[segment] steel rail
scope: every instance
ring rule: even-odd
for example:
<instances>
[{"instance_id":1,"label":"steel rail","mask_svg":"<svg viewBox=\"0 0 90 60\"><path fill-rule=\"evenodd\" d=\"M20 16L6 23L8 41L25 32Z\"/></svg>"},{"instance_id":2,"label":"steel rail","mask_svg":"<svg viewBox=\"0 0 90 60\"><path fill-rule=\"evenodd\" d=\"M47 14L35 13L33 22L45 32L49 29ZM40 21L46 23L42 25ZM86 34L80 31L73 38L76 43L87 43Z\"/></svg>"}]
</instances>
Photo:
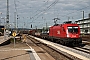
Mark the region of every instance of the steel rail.
<instances>
[{"instance_id":1,"label":"steel rail","mask_svg":"<svg viewBox=\"0 0 90 60\"><path fill-rule=\"evenodd\" d=\"M80 59L85 60L90 60L90 58L87 57L77 53L66 49L59 46L57 46L51 42L44 40L36 37L30 36L33 38L43 43L53 47L61 51L71 55Z\"/></svg>"}]
</instances>

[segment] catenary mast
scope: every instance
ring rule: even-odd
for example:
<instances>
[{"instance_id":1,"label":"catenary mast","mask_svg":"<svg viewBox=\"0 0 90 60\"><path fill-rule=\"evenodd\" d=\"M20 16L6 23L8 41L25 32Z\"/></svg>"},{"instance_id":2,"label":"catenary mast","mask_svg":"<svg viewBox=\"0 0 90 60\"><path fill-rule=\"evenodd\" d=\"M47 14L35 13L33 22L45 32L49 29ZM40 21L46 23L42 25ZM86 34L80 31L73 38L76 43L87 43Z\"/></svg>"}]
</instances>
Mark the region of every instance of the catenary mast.
<instances>
[{"instance_id":1,"label":"catenary mast","mask_svg":"<svg viewBox=\"0 0 90 60\"><path fill-rule=\"evenodd\" d=\"M9 30L9 0L7 0L7 10L6 21L6 29Z\"/></svg>"}]
</instances>

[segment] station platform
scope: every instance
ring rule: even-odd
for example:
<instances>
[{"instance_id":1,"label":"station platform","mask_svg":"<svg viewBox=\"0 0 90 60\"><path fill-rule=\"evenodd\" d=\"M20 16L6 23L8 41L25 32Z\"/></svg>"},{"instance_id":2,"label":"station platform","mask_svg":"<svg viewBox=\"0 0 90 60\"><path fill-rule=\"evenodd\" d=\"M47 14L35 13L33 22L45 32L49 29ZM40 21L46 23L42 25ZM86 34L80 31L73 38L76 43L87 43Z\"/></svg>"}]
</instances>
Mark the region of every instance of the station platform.
<instances>
[{"instance_id":1,"label":"station platform","mask_svg":"<svg viewBox=\"0 0 90 60\"><path fill-rule=\"evenodd\" d=\"M26 39L27 41L27 43L24 43L20 42L15 44L15 48L13 43L7 44L9 45L1 46L0 49L0 60L56 60L54 58L41 48L35 45L34 45L32 41L28 39Z\"/></svg>"},{"instance_id":2,"label":"station platform","mask_svg":"<svg viewBox=\"0 0 90 60\"><path fill-rule=\"evenodd\" d=\"M4 36L0 36L0 45L4 43L10 39L12 37Z\"/></svg>"}]
</instances>

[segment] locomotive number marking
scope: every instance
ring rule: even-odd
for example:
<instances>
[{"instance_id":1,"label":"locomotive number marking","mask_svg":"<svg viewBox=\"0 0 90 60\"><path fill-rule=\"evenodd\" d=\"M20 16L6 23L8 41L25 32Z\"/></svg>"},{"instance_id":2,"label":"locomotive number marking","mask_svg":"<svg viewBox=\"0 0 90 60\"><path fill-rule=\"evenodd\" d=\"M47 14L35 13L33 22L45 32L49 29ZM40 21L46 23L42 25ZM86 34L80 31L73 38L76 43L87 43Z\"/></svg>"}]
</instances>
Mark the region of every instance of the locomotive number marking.
<instances>
[{"instance_id":1,"label":"locomotive number marking","mask_svg":"<svg viewBox=\"0 0 90 60\"><path fill-rule=\"evenodd\" d=\"M60 31L57 31L57 34L60 34Z\"/></svg>"}]
</instances>

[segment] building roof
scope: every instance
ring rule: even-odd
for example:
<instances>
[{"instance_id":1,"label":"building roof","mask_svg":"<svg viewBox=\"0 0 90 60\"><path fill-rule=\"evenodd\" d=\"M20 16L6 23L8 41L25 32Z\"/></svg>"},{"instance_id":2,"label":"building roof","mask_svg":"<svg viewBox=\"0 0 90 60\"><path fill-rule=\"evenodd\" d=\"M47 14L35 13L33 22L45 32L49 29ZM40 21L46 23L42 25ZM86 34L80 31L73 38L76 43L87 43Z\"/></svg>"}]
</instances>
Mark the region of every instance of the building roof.
<instances>
[{"instance_id":1,"label":"building roof","mask_svg":"<svg viewBox=\"0 0 90 60\"><path fill-rule=\"evenodd\" d=\"M80 20L74 22L77 22L82 21L84 20L82 19ZM87 19L84 19L85 20L89 20L90 18L85 18Z\"/></svg>"}]
</instances>

